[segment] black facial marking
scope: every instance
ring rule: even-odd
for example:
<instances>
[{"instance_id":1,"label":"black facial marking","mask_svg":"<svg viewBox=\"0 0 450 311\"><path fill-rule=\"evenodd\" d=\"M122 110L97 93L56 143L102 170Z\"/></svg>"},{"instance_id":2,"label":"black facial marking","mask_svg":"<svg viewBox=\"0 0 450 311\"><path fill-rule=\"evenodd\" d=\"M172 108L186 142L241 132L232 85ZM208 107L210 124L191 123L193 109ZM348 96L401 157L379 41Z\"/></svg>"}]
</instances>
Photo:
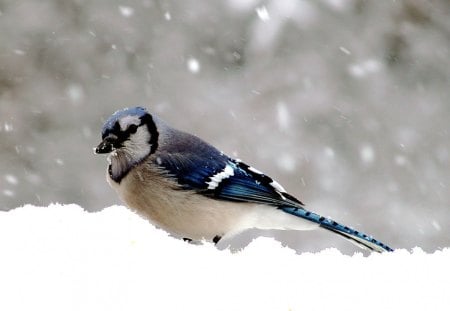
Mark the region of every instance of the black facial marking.
<instances>
[{"instance_id":1,"label":"black facial marking","mask_svg":"<svg viewBox=\"0 0 450 311\"><path fill-rule=\"evenodd\" d=\"M112 135L116 137L114 138L110 138L111 142L116 149L122 147L122 143L128 139L130 135L130 126L126 131L122 131L120 126L119 121L116 121L111 129L106 130L102 135L102 139L108 139L108 136ZM137 126L135 126L134 132L136 132L137 128Z\"/></svg>"},{"instance_id":2,"label":"black facial marking","mask_svg":"<svg viewBox=\"0 0 450 311\"><path fill-rule=\"evenodd\" d=\"M192 239L188 238L183 238L183 242L184 241L189 243L193 241Z\"/></svg>"},{"instance_id":3,"label":"black facial marking","mask_svg":"<svg viewBox=\"0 0 450 311\"><path fill-rule=\"evenodd\" d=\"M148 128L148 130L150 134L150 139L149 144L151 145L151 149L150 154L154 153L157 150L158 146L158 142L159 134L156 127L155 123L151 115L149 114L145 114L145 115L141 117L141 124L146 124Z\"/></svg>"}]
</instances>

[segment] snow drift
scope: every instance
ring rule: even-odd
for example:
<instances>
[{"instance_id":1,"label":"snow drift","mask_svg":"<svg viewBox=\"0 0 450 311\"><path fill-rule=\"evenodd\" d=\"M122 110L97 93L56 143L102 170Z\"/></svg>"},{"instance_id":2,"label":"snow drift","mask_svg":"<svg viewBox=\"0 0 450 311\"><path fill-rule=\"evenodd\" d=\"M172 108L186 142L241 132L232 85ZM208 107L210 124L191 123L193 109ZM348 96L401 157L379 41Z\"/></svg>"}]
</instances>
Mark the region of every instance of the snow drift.
<instances>
[{"instance_id":1,"label":"snow drift","mask_svg":"<svg viewBox=\"0 0 450 311\"><path fill-rule=\"evenodd\" d=\"M0 212L0 310L324 310L332 308L339 310L448 310L450 277L450 249L439 250L432 254L426 254L418 248L412 251L398 250L392 253L347 256L334 249L328 249L316 254L306 253L299 255L269 238L258 238L242 251L235 253L225 250L218 250L210 244L194 245L174 239L123 207L114 206L97 213L88 213L76 205L52 205L48 207L27 206L7 212Z\"/></svg>"}]
</instances>

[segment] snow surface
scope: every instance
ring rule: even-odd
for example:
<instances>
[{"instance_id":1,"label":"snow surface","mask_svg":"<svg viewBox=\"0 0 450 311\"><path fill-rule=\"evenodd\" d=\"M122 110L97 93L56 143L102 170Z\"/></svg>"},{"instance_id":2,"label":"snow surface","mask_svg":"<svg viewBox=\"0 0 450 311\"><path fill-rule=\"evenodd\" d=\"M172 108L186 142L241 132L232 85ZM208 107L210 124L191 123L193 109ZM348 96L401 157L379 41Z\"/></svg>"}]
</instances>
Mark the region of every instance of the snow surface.
<instances>
[{"instance_id":1,"label":"snow surface","mask_svg":"<svg viewBox=\"0 0 450 311\"><path fill-rule=\"evenodd\" d=\"M212 244L194 245L169 237L164 231L157 229L124 207L113 206L96 213L88 213L78 206L53 204L48 207L35 207L30 205L7 212L0 212L0 278L0 310L330 310L448 310L450 301L448 293L450 282L450 248L427 254L418 248L411 253L405 250L398 250L393 253L347 256L334 249L328 249L316 254L306 253L299 255L270 238L258 238L242 251L233 253L227 250L219 251Z\"/></svg>"}]
</instances>

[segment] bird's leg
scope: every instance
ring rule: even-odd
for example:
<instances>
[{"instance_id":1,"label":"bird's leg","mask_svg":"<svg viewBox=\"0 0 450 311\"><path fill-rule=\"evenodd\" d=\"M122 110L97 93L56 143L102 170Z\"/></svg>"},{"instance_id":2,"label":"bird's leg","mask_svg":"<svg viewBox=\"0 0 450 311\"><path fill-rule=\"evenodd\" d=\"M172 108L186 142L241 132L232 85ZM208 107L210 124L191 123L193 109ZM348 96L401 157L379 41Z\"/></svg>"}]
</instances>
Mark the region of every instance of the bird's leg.
<instances>
[{"instance_id":1,"label":"bird's leg","mask_svg":"<svg viewBox=\"0 0 450 311\"><path fill-rule=\"evenodd\" d=\"M223 238L221 236L217 235L212 239L213 243L217 245L217 243Z\"/></svg>"}]
</instances>

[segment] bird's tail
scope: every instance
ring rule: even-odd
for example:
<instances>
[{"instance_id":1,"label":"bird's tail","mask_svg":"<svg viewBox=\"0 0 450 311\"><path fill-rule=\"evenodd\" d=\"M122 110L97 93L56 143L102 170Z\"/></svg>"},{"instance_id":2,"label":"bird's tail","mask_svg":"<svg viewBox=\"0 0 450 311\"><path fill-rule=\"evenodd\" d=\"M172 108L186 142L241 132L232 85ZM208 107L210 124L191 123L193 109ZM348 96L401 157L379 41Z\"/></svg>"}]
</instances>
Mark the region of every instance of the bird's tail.
<instances>
[{"instance_id":1,"label":"bird's tail","mask_svg":"<svg viewBox=\"0 0 450 311\"><path fill-rule=\"evenodd\" d=\"M288 206L282 206L278 208L285 212L293 215L310 221L316 223L321 227L325 229L329 230L342 236L362 248L367 249L378 252L382 252L386 251L390 252L394 250L387 245L363 233L338 223L333 220L324 217L317 214L301 208L292 207Z\"/></svg>"}]
</instances>

